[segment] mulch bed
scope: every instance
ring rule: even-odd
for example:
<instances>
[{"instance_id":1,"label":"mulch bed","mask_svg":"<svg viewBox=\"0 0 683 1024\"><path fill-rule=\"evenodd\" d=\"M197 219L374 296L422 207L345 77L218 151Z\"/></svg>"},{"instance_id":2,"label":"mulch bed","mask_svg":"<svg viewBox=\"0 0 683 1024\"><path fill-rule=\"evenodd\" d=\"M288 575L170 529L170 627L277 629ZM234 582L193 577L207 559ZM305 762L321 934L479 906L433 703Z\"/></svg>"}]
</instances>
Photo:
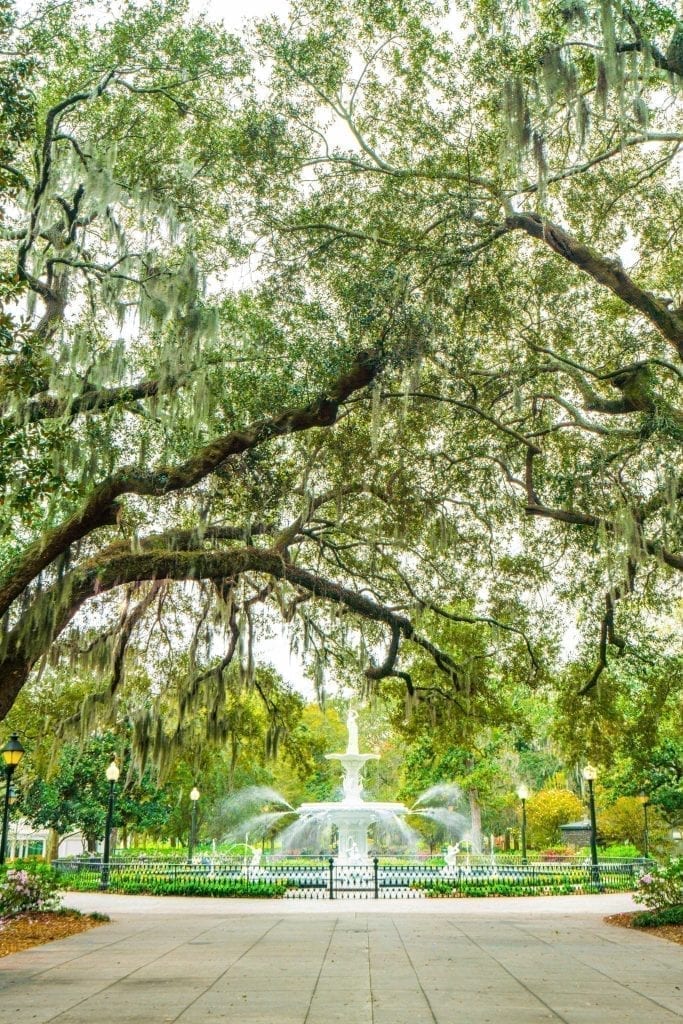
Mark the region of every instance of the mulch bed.
<instances>
[{"instance_id":1,"label":"mulch bed","mask_svg":"<svg viewBox=\"0 0 683 1024\"><path fill-rule=\"evenodd\" d=\"M657 936L679 944L683 945L683 924L638 928L634 928L633 924L634 912L611 915L604 918L605 922L611 925L629 928L632 928L640 934Z\"/></svg>"},{"instance_id":2,"label":"mulch bed","mask_svg":"<svg viewBox=\"0 0 683 1024\"><path fill-rule=\"evenodd\" d=\"M55 940L65 938L108 922L80 914L76 911L58 912L30 912L4 921L0 928L0 957Z\"/></svg>"}]
</instances>

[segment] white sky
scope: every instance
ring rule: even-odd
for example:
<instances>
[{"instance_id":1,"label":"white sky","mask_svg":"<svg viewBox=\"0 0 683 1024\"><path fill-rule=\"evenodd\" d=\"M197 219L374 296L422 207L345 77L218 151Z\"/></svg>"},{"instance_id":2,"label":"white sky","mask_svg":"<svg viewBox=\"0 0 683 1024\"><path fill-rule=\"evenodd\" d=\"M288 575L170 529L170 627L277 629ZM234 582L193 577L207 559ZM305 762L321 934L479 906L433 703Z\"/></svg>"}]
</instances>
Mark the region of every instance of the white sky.
<instances>
[{"instance_id":1,"label":"white sky","mask_svg":"<svg viewBox=\"0 0 683 1024\"><path fill-rule=\"evenodd\" d=\"M228 0L190 0L190 9L193 14L206 14L213 20L220 20L229 29L234 31L240 28L245 19L267 16L274 13L285 14L289 6L288 0L250 0L246 2L239 0L232 2Z\"/></svg>"}]
</instances>

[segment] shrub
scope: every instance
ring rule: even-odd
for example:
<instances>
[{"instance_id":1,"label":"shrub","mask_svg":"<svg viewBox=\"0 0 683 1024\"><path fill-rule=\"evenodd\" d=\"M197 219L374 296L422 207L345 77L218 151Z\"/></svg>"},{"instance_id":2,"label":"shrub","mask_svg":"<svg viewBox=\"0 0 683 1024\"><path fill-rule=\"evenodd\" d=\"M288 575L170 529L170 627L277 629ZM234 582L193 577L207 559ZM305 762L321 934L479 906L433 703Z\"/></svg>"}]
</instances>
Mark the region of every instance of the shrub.
<instances>
[{"instance_id":1,"label":"shrub","mask_svg":"<svg viewBox=\"0 0 683 1024\"><path fill-rule=\"evenodd\" d=\"M4 916L13 916L27 911L53 910L58 907L61 897L58 891L60 884L56 873L49 869L40 870L37 866L7 870L0 884L0 914Z\"/></svg>"},{"instance_id":2,"label":"shrub","mask_svg":"<svg viewBox=\"0 0 683 1024\"><path fill-rule=\"evenodd\" d=\"M623 797L616 798L615 802L601 810L599 816L599 836L607 843L628 843L642 851L644 844L644 820L643 805L637 797ZM663 842L667 833L667 826L656 808L650 805L648 815L648 829L650 844L656 847Z\"/></svg>"},{"instance_id":3,"label":"shrub","mask_svg":"<svg viewBox=\"0 0 683 1024\"><path fill-rule=\"evenodd\" d=\"M683 857L670 862L667 866L659 867L644 875L639 880L639 887L633 898L637 901L652 910L658 911L671 907L677 907L683 905Z\"/></svg>"},{"instance_id":4,"label":"shrub","mask_svg":"<svg viewBox=\"0 0 683 1024\"><path fill-rule=\"evenodd\" d=\"M150 876L142 877L124 872L117 872L110 875L108 888L110 892L133 895L158 895L222 897L273 898L282 897L288 890L296 887L296 883L285 879L274 882L236 879L178 878L167 878ZM79 872L69 876L67 882L69 889L76 891L96 891L100 889L101 877L99 872Z\"/></svg>"},{"instance_id":5,"label":"shrub","mask_svg":"<svg viewBox=\"0 0 683 1024\"><path fill-rule=\"evenodd\" d=\"M424 890L426 897L473 897L562 895L593 892L597 889L601 892L613 892L628 891L633 888L633 880L629 874L602 873L598 883L593 882L589 871L572 869L565 871L559 870L551 872L531 873L515 878L463 878L458 881L443 879L420 880L413 883L410 888Z\"/></svg>"},{"instance_id":6,"label":"shrub","mask_svg":"<svg viewBox=\"0 0 683 1024\"><path fill-rule=\"evenodd\" d=\"M679 905L666 908L660 911L641 912L635 915L632 922L634 927L654 927L670 925L683 925L683 905Z\"/></svg>"},{"instance_id":7,"label":"shrub","mask_svg":"<svg viewBox=\"0 0 683 1024\"><path fill-rule=\"evenodd\" d=\"M627 843L613 843L600 848L600 852L601 858L606 860L615 859L638 859L641 855L639 850L635 845ZM590 851L587 847L585 856L589 856ZM600 830L602 835L602 827Z\"/></svg>"}]
</instances>

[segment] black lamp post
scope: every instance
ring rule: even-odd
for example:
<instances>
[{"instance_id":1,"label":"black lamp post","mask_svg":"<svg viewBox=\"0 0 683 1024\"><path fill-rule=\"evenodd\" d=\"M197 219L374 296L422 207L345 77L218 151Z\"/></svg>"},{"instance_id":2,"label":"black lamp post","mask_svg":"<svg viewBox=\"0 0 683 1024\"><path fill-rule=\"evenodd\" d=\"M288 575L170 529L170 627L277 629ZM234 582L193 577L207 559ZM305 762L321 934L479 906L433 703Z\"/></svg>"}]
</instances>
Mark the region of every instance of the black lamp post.
<instances>
[{"instance_id":1,"label":"black lamp post","mask_svg":"<svg viewBox=\"0 0 683 1024\"><path fill-rule=\"evenodd\" d=\"M648 808L650 805L649 797L645 793L641 793L639 799L643 807L644 821L644 829L643 838L644 836L643 853L645 858L649 858L649 839L648 816Z\"/></svg>"},{"instance_id":2,"label":"black lamp post","mask_svg":"<svg viewBox=\"0 0 683 1024\"><path fill-rule=\"evenodd\" d=\"M100 885L101 890L108 889L109 881L110 842L113 820L115 785L118 780L120 772L115 754L106 770L106 777L109 783L109 792L107 813L105 831L103 856Z\"/></svg>"},{"instance_id":3,"label":"black lamp post","mask_svg":"<svg viewBox=\"0 0 683 1024\"><path fill-rule=\"evenodd\" d=\"M191 801L192 810L191 815L191 820L190 837L188 847L188 863L192 863L194 848L196 841L197 811L197 805L200 797L200 793L196 785L195 785L190 792L189 796Z\"/></svg>"},{"instance_id":4,"label":"black lamp post","mask_svg":"<svg viewBox=\"0 0 683 1024\"><path fill-rule=\"evenodd\" d=\"M0 752L5 765L6 783L3 817L2 834L0 842L0 864L4 864L5 860L8 832L12 777L17 766L23 757L25 751L16 733L13 733Z\"/></svg>"},{"instance_id":5,"label":"black lamp post","mask_svg":"<svg viewBox=\"0 0 683 1024\"><path fill-rule=\"evenodd\" d=\"M517 794L521 802L522 808L521 835L522 863L527 865L527 829L526 806L526 801L529 796L529 791L527 785L520 784L517 789Z\"/></svg>"},{"instance_id":6,"label":"black lamp post","mask_svg":"<svg viewBox=\"0 0 683 1024\"><path fill-rule=\"evenodd\" d=\"M596 884L599 880L598 871L597 831L594 790L594 782L597 777L597 769L590 765L586 765L583 770L583 778L588 783L589 797L589 805L591 829L590 836L591 858L593 880Z\"/></svg>"}]
</instances>

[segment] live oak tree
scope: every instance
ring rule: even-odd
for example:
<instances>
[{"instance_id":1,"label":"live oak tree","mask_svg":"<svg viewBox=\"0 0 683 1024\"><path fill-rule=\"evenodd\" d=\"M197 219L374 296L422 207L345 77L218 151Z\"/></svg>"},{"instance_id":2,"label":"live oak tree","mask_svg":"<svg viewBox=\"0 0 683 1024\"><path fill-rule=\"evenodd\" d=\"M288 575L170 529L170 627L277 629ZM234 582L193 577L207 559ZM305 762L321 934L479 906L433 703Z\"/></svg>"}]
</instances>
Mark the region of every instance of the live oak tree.
<instances>
[{"instance_id":1,"label":"live oak tree","mask_svg":"<svg viewBox=\"0 0 683 1024\"><path fill-rule=\"evenodd\" d=\"M683 327L679 274L681 26L665 4L537 4L489 3L458 6L456 38L436 35L428 24L435 5L381 5L364 17L364 5L300 5L292 26L264 26L260 51L278 64L271 99L296 131L309 137L312 152L307 164L311 184L297 206L270 201L268 208L280 262L301 260L355 301L367 319L376 316L388 293L394 297L396 319L420 366L419 379L381 387L386 418L397 406L443 408L426 449L421 435L411 453L413 463L426 463L449 497L447 521L454 532L476 522L492 539L496 566L543 583L556 573L563 600L578 595L584 611L596 615L597 654L583 688L591 691L607 664L608 650L623 651L627 642L617 623L618 601L658 591L665 603L679 593L682 418L680 392ZM377 282L373 289L344 273L352 261ZM512 523L527 559L510 557ZM456 558L465 560L460 536Z\"/></svg>"},{"instance_id":2,"label":"live oak tree","mask_svg":"<svg viewBox=\"0 0 683 1024\"><path fill-rule=\"evenodd\" d=\"M183 4L127 6L98 27L78 6L46 7L23 26L9 18L6 50L33 57L31 135L17 137L2 172L13 182L2 217L3 271L22 295L3 355L0 715L5 715L25 682L47 659L86 658L103 672L91 709L116 698L131 651L157 665L184 646L188 665L175 725L208 702L214 739L231 731L222 711L231 662L252 678L252 638L278 615L288 622L318 677L336 657L345 672L363 672L368 687L394 675L416 692L405 658L419 648L433 661L456 714L475 677L420 624L424 611L459 623L524 680L539 683L558 644L558 620L579 616L585 669L579 688L590 696L607 666L609 650L626 651L620 605L636 615L670 603L683 568L680 538L683 319L680 268L681 26L664 3L482 3L457 5L448 25L437 3L297 3L286 23L268 20L239 39L188 15ZM148 714L135 733L140 750L150 750L167 732ZM275 743L283 727L277 693L263 693Z\"/></svg>"}]
</instances>

